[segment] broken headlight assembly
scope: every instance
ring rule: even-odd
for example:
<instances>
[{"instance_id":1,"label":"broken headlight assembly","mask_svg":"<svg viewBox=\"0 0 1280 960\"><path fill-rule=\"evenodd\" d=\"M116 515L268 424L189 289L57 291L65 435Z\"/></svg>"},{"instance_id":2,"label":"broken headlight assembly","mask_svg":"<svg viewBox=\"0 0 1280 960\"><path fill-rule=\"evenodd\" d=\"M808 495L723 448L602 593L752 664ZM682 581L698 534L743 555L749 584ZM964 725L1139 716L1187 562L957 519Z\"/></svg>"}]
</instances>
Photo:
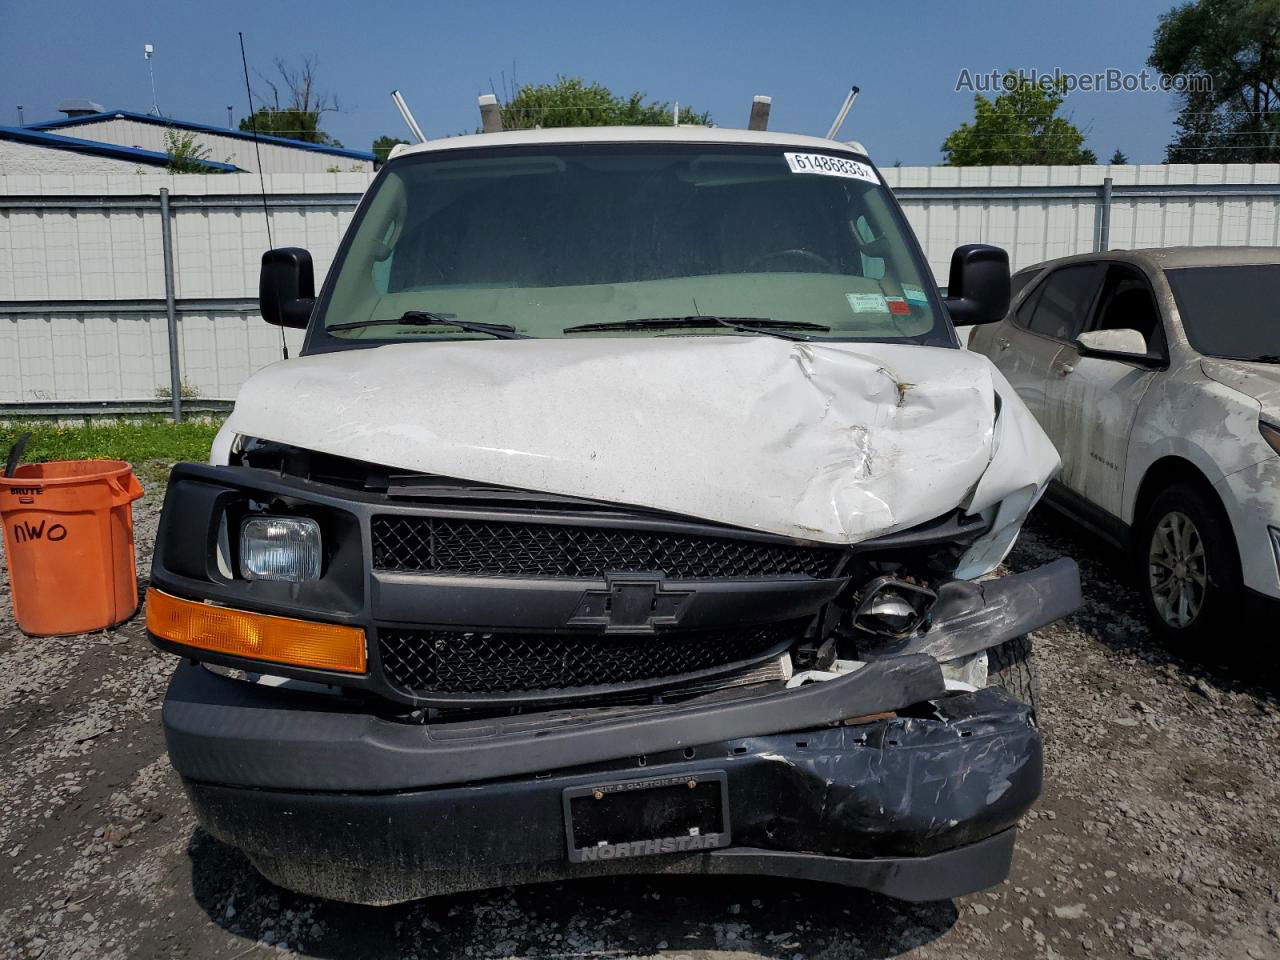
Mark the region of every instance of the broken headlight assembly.
<instances>
[{"instance_id":1,"label":"broken headlight assembly","mask_svg":"<svg viewBox=\"0 0 1280 960\"><path fill-rule=\"evenodd\" d=\"M241 575L244 579L282 581L297 583L319 579L321 573L322 547L320 527L316 520L306 517L259 516L248 516L241 523L239 543L239 566Z\"/></svg>"},{"instance_id":2,"label":"broken headlight assembly","mask_svg":"<svg viewBox=\"0 0 1280 960\"><path fill-rule=\"evenodd\" d=\"M902 639L913 634L924 625L938 594L930 589L902 579L885 576L871 581L859 593L856 607L851 616L851 624L857 632L888 640Z\"/></svg>"}]
</instances>

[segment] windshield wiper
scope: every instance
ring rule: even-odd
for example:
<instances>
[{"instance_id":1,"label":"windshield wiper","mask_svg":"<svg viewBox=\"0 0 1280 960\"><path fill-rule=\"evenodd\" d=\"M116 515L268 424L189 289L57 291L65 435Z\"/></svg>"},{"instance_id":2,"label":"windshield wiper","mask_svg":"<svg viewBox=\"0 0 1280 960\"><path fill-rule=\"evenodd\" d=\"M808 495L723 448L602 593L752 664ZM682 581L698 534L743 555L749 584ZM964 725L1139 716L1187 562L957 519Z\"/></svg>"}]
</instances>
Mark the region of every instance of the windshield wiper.
<instances>
[{"instance_id":1,"label":"windshield wiper","mask_svg":"<svg viewBox=\"0 0 1280 960\"><path fill-rule=\"evenodd\" d=\"M814 323L775 321L768 318L721 316L699 314L682 317L661 317L641 318L623 321L590 323L567 327L562 330L563 334L650 329L680 329L725 327L743 332L761 333L791 340L810 339L800 335L789 335L783 330L799 330L821 332L829 332L829 326Z\"/></svg>"},{"instance_id":2,"label":"windshield wiper","mask_svg":"<svg viewBox=\"0 0 1280 960\"><path fill-rule=\"evenodd\" d=\"M485 334L502 339L527 339L528 337L515 331L514 327L504 324L492 324L459 320L449 316L423 311L409 311L395 319L366 320L329 325L325 328L328 332L360 329L378 325L397 324L407 326L452 326L464 331Z\"/></svg>"}]
</instances>

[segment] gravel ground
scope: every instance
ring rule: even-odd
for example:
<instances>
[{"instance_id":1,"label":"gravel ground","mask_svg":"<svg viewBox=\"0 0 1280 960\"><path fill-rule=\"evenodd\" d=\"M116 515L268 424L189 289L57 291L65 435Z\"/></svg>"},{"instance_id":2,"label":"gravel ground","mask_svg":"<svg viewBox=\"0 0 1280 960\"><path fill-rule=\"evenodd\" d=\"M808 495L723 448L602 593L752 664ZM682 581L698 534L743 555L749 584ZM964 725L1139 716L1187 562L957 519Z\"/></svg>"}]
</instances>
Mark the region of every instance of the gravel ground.
<instances>
[{"instance_id":1,"label":"gravel ground","mask_svg":"<svg viewBox=\"0 0 1280 960\"><path fill-rule=\"evenodd\" d=\"M1149 636L1116 558L1051 515L1034 517L1008 565L1018 570L1069 554L1081 560L1088 602L1077 615L1037 635L1047 733L1047 788L1036 810L1025 819L1011 879L998 889L953 901L914 906L855 891L779 880L664 878L597 880L458 895L392 908L360 908L301 897L266 884L241 855L197 830L164 753L158 715L172 659L148 647L139 617L115 631L66 639L26 639L13 624L6 585L0 592L0 956L59 958L179 957L183 958L521 956L912 957L997 957L1280 958L1280 677L1275 663L1226 666L1172 656ZM155 530L161 491L154 489L136 509L141 570ZM1263 650L1263 632L1223 638L1223 651L1248 642Z\"/></svg>"}]
</instances>

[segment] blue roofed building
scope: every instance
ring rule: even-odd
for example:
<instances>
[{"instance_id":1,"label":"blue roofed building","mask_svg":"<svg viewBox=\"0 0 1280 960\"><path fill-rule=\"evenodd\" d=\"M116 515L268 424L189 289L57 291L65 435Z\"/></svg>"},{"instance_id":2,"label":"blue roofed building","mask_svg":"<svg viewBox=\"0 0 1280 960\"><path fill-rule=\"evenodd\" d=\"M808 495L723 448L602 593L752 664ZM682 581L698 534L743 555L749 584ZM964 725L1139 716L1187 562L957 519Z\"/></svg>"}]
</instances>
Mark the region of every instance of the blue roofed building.
<instances>
[{"instance_id":1,"label":"blue roofed building","mask_svg":"<svg viewBox=\"0 0 1280 960\"><path fill-rule=\"evenodd\" d=\"M373 171L375 158L371 152L261 135L255 145L253 134L230 128L123 110L106 110L96 113L77 113L64 119L30 124L25 129L164 154L166 147L166 135L173 130L192 135L194 142L205 149L210 160L229 165L247 172L258 172L260 156L262 173L307 173Z\"/></svg>"},{"instance_id":2,"label":"blue roofed building","mask_svg":"<svg viewBox=\"0 0 1280 960\"><path fill-rule=\"evenodd\" d=\"M147 150L26 127L0 127L0 175L95 174L127 174L139 172L162 172L168 167L169 157L164 150ZM236 164L211 160L202 161L207 173L238 172Z\"/></svg>"}]
</instances>

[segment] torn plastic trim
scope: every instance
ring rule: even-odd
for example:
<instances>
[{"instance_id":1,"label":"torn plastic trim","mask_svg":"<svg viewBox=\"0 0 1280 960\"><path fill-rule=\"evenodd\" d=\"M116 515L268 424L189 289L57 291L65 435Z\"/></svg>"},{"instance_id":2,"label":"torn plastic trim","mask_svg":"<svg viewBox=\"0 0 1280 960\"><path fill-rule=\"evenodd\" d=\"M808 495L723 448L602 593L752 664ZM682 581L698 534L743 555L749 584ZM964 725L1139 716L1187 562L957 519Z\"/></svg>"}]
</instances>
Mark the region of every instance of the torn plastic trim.
<instances>
[{"instance_id":1,"label":"torn plastic trim","mask_svg":"<svg viewBox=\"0 0 1280 960\"><path fill-rule=\"evenodd\" d=\"M931 700L910 715L872 718L857 726L840 725L750 738L702 741L695 748L459 786L369 794L254 790L184 781L201 822L212 834L243 849L264 873L287 888L343 900L382 903L497 885L600 875L601 862L609 873L677 872L754 873L844 882L918 900L952 896L998 883L1007 873L1013 826L1039 795L1042 785L1042 745L1028 708L997 689ZM724 859L715 866L706 854L629 856L594 862L569 862L562 799L564 792L640 778L698 778L706 773L726 778L731 846L712 855ZM963 854L932 865L955 870L930 879L917 872L909 883L884 885L910 863L949 851L965 851L996 837L1004 854L984 869ZM454 830L423 830L423 823L449 823Z\"/></svg>"},{"instance_id":2,"label":"torn plastic trim","mask_svg":"<svg viewBox=\"0 0 1280 960\"><path fill-rule=\"evenodd\" d=\"M371 716L356 702L341 710L329 698L296 694L220 677L188 661L177 666L161 713L169 755L174 768L188 779L239 786L301 790L376 792L453 784L527 774L676 749L718 740L774 734L836 724L846 718L894 710L945 695L945 685L938 662L922 654L877 662L844 677L799 688L711 701L653 705L625 710L576 712L570 719L529 715L480 721L411 725Z\"/></svg>"},{"instance_id":3,"label":"torn plastic trim","mask_svg":"<svg viewBox=\"0 0 1280 960\"><path fill-rule=\"evenodd\" d=\"M404 859L370 866L367 850L354 859L333 855L311 860L247 852L255 868L276 886L323 899L379 906L462 892L575 879L638 875L763 876L818 882L863 889L910 902L932 902L968 895L996 886L1009 876L1018 829L1014 827L968 845L920 856L851 858L749 847L732 847L685 855L630 857L580 864L553 860L426 870L405 866ZM244 802L241 792L187 783L187 792L202 824ZM218 823L205 828L228 844L236 845L244 833L230 833ZM296 820L302 804L288 806L288 819ZM243 829L250 817L238 816L234 822ZM345 821L337 834L354 832ZM249 798L264 807L262 795Z\"/></svg>"},{"instance_id":4,"label":"torn plastic trim","mask_svg":"<svg viewBox=\"0 0 1280 960\"><path fill-rule=\"evenodd\" d=\"M930 629L903 642L869 650L863 655L870 660L881 660L909 655L925 654L939 661L947 661L986 650L1050 624L1075 612L1083 603L1078 566L1071 558L1062 558L1032 570L978 582L956 580L940 585Z\"/></svg>"}]
</instances>

